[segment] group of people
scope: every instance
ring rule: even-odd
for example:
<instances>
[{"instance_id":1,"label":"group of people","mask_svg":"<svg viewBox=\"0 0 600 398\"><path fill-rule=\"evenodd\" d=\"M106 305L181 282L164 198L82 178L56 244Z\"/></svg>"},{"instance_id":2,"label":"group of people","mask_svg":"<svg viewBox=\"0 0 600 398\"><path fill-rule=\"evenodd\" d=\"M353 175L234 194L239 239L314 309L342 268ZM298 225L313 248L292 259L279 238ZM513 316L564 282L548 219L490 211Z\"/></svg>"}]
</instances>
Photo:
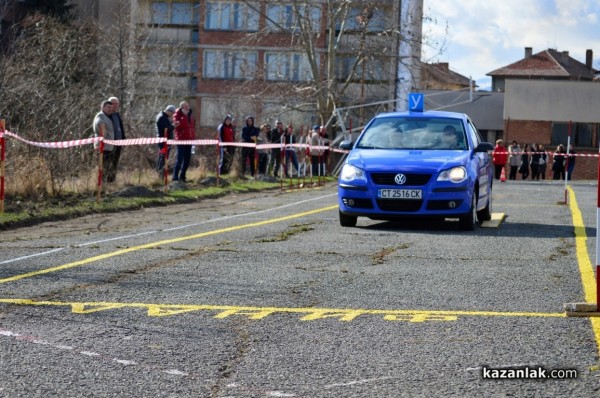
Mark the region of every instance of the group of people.
<instances>
[{"instance_id":1,"label":"group of people","mask_svg":"<svg viewBox=\"0 0 600 398\"><path fill-rule=\"evenodd\" d=\"M238 138L234 121L231 115L227 115L217 129L217 138L220 143L220 159L219 170L220 174L230 173L236 152L236 145L226 145L240 142L253 145L241 146L241 174L245 175L248 170L253 178L256 174L278 178L288 178L293 175L300 177L309 174L313 176L325 176L329 152L329 138L324 127L315 124L311 131L301 131L297 137L291 124L284 127L283 122L277 120L273 129L267 122L257 127L253 116L248 116ZM182 101L179 106L169 105L157 114L155 122L156 137L179 141L188 141L195 140L195 122L188 102ZM112 97L102 102L100 112L94 117L93 130L96 137L102 136L109 141L125 139L125 131L119 111L120 104L118 98ZM103 182L114 183L121 152L121 146L104 143L103 152ZM193 145L184 143L176 145L177 157L173 171L172 181L186 182L186 174L191 161ZM166 162L171 150L170 146L162 142L158 144L158 155L155 168L160 177L164 176ZM256 148L255 144L275 144L272 148ZM292 144L304 144L299 147Z\"/></svg>"},{"instance_id":2,"label":"group of people","mask_svg":"<svg viewBox=\"0 0 600 398\"><path fill-rule=\"evenodd\" d=\"M324 129L319 125L315 125L310 133L302 131L299 137L295 135L293 126L290 124L284 127L283 121L276 120L274 129L267 122L257 127L253 116L248 116L241 131L240 139L242 143L259 145L268 144L277 145L272 148L257 148L252 145L242 146L241 153L241 174L245 175L248 170L253 178L256 174L281 178L288 178L294 174L298 176L305 176L307 172L307 160L310 156L312 176L325 175L328 150L319 149L318 146L328 146L329 140ZM231 115L227 115L217 129L217 138L221 144L220 149L221 153L219 168L220 175L230 173L236 151L236 145L226 145L237 143L236 128ZM292 146L292 144L305 144L307 148ZM258 157L258 165L254 164Z\"/></svg>"},{"instance_id":3,"label":"group of people","mask_svg":"<svg viewBox=\"0 0 600 398\"><path fill-rule=\"evenodd\" d=\"M156 116L155 131L157 137L185 141L195 140L195 122L188 102L182 101L177 109L174 105L169 105ZM193 145L185 144L176 145L177 156L173 172L172 181L186 182L186 173L191 161ZM158 143L159 152L156 164L156 169L160 177L164 174L165 161L168 157L171 148L165 143Z\"/></svg>"},{"instance_id":4,"label":"group of people","mask_svg":"<svg viewBox=\"0 0 600 398\"><path fill-rule=\"evenodd\" d=\"M517 142L513 140L507 150L502 139L498 139L493 152L493 161L495 168L495 178L500 180L502 171L508 162L510 168L508 180L517 180L517 173L521 174L522 180L526 180L530 175L532 180L545 180L547 167L550 160L549 155L542 144L525 144L522 148ZM576 160L576 153L571 144L568 155L564 145L559 144L552 156L552 177L554 180L565 179L565 172L569 181L573 172Z\"/></svg>"}]
</instances>

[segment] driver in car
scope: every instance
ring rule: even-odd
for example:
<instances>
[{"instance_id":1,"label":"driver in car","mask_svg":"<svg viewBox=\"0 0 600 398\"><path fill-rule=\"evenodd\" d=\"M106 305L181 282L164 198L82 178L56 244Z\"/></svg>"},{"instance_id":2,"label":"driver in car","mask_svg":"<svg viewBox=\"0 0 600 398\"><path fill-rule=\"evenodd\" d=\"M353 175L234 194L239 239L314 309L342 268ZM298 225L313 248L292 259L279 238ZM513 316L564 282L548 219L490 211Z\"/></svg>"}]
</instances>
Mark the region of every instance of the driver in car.
<instances>
[{"instance_id":1,"label":"driver in car","mask_svg":"<svg viewBox=\"0 0 600 398\"><path fill-rule=\"evenodd\" d=\"M447 149L461 149L461 144L459 141L459 135L455 128L450 125L444 127L442 134L442 146Z\"/></svg>"}]
</instances>

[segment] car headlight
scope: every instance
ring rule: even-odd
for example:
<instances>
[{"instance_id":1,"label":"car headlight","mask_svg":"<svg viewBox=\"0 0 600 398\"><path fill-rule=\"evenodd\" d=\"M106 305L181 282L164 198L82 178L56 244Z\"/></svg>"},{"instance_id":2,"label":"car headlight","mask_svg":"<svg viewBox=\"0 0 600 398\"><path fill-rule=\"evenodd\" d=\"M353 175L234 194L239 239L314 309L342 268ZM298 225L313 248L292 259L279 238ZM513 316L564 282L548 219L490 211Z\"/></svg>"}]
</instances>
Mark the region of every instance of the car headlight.
<instances>
[{"instance_id":1,"label":"car headlight","mask_svg":"<svg viewBox=\"0 0 600 398\"><path fill-rule=\"evenodd\" d=\"M466 180L467 174L465 167L459 166L460 167L455 167L451 169L441 172L437 180L438 181L450 181L456 183L460 183Z\"/></svg>"},{"instance_id":2,"label":"car headlight","mask_svg":"<svg viewBox=\"0 0 600 398\"><path fill-rule=\"evenodd\" d=\"M359 181L366 182L366 176L364 171L354 166L349 164L345 164L342 169L340 175L340 180L346 182L355 182Z\"/></svg>"}]
</instances>

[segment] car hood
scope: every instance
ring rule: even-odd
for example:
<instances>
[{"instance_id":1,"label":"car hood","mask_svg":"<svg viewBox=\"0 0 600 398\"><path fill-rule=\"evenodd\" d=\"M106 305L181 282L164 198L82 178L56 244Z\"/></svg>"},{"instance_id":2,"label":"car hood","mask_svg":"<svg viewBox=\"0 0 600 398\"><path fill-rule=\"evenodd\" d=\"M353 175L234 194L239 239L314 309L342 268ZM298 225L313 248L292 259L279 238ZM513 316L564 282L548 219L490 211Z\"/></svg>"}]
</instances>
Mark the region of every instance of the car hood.
<instances>
[{"instance_id":1,"label":"car hood","mask_svg":"<svg viewBox=\"0 0 600 398\"><path fill-rule=\"evenodd\" d=\"M405 150L355 149L349 155L347 162L368 172L375 172L396 171L400 169L405 172L428 172L433 173L460 165L466 165L471 152L467 150Z\"/></svg>"}]
</instances>

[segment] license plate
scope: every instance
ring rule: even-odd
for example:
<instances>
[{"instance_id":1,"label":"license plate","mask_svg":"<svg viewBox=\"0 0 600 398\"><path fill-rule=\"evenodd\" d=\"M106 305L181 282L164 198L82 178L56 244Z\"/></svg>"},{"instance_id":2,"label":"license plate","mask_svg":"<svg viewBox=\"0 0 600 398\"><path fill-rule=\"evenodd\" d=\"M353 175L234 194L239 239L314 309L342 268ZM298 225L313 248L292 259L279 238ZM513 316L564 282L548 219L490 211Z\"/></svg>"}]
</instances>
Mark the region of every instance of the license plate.
<instances>
[{"instance_id":1,"label":"license plate","mask_svg":"<svg viewBox=\"0 0 600 398\"><path fill-rule=\"evenodd\" d=\"M379 189L378 192L378 198L385 199L422 199L422 190L410 189Z\"/></svg>"}]
</instances>

